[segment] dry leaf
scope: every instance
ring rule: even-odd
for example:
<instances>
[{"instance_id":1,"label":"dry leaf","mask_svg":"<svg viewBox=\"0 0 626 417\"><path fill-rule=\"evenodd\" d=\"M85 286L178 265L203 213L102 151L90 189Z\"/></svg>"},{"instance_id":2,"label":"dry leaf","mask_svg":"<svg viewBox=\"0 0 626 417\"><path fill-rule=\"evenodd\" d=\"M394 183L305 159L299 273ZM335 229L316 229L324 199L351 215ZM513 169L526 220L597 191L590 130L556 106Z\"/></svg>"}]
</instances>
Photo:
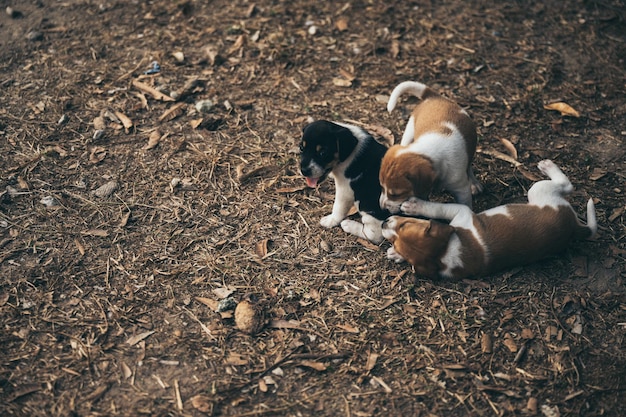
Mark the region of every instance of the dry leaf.
<instances>
[{"instance_id":1,"label":"dry leaf","mask_svg":"<svg viewBox=\"0 0 626 417\"><path fill-rule=\"evenodd\" d=\"M592 181L596 181L602 178L607 175L607 171L604 170L600 168L594 168L590 176L590 178Z\"/></svg>"},{"instance_id":2,"label":"dry leaf","mask_svg":"<svg viewBox=\"0 0 626 417\"><path fill-rule=\"evenodd\" d=\"M205 305L214 311L217 311L219 302L216 300L208 298L202 297L195 297L196 300L201 303Z\"/></svg>"},{"instance_id":3,"label":"dry leaf","mask_svg":"<svg viewBox=\"0 0 626 417\"><path fill-rule=\"evenodd\" d=\"M94 165L104 160L107 154L107 152L105 148L99 146L95 146L97 147L92 148L89 159L89 162Z\"/></svg>"},{"instance_id":4,"label":"dry leaf","mask_svg":"<svg viewBox=\"0 0 626 417\"><path fill-rule=\"evenodd\" d=\"M131 346L133 346L151 335L155 333L155 332L156 331L152 330L151 331L147 331L131 337L130 338L126 340L126 343Z\"/></svg>"},{"instance_id":5,"label":"dry leaf","mask_svg":"<svg viewBox=\"0 0 626 417\"><path fill-rule=\"evenodd\" d=\"M225 363L229 365L240 366L247 365L248 363L248 359L244 356L240 354L232 352L231 352L227 358L226 357Z\"/></svg>"},{"instance_id":6,"label":"dry leaf","mask_svg":"<svg viewBox=\"0 0 626 417\"><path fill-rule=\"evenodd\" d=\"M192 129L196 129L202 124L203 120L204 119L200 118L198 119L194 119L189 122L192 128Z\"/></svg>"},{"instance_id":7,"label":"dry leaf","mask_svg":"<svg viewBox=\"0 0 626 417\"><path fill-rule=\"evenodd\" d=\"M400 52L400 46L398 41L397 40L393 40L391 44L391 48L390 50L392 58L397 58Z\"/></svg>"},{"instance_id":8,"label":"dry leaf","mask_svg":"<svg viewBox=\"0 0 626 417\"><path fill-rule=\"evenodd\" d=\"M270 239L264 239L255 243L255 252L258 257L262 259L266 257L267 255L267 248L269 240Z\"/></svg>"},{"instance_id":9,"label":"dry leaf","mask_svg":"<svg viewBox=\"0 0 626 417\"><path fill-rule=\"evenodd\" d=\"M365 368L367 371L371 371L375 366L379 355L375 353L370 353L368 356Z\"/></svg>"},{"instance_id":10,"label":"dry leaf","mask_svg":"<svg viewBox=\"0 0 626 417\"><path fill-rule=\"evenodd\" d=\"M130 211L126 211L122 216L122 217L120 220L119 227L124 227L127 225L129 218L130 220L131 213Z\"/></svg>"},{"instance_id":11,"label":"dry leaf","mask_svg":"<svg viewBox=\"0 0 626 417\"><path fill-rule=\"evenodd\" d=\"M74 242L81 256L84 256L85 252L85 249L81 242L77 239L74 239Z\"/></svg>"},{"instance_id":12,"label":"dry leaf","mask_svg":"<svg viewBox=\"0 0 626 417\"><path fill-rule=\"evenodd\" d=\"M289 321L281 319L276 319L278 320L273 320L269 323L268 327L276 329L301 329L300 324L298 321L294 320L289 320Z\"/></svg>"},{"instance_id":13,"label":"dry leaf","mask_svg":"<svg viewBox=\"0 0 626 417\"><path fill-rule=\"evenodd\" d=\"M231 55L235 53L244 46L245 42L245 35L240 35L235 42L228 51L226 54Z\"/></svg>"},{"instance_id":14,"label":"dry leaf","mask_svg":"<svg viewBox=\"0 0 626 417\"><path fill-rule=\"evenodd\" d=\"M551 110L559 111L562 115L576 117L576 118L580 117L579 112L574 109L569 105L563 102L556 102L546 105L544 105L544 109Z\"/></svg>"},{"instance_id":15,"label":"dry leaf","mask_svg":"<svg viewBox=\"0 0 626 417\"><path fill-rule=\"evenodd\" d=\"M491 335L487 333L483 333L481 340L481 349L483 353L492 353L493 351L493 344Z\"/></svg>"},{"instance_id":16,"label":"dry leaf","mask_svg":"<svg viewBox=\"0 0 626 417\"><path fill-rule=\"evenodd\" d=\"M90 230L82 231L81 233L82 235L87 236L107 237L108 237L109 233L105 230L101 229L88 229Z\"/></svg>"},{"instance_id":17,"label":"dry leaf","mask_svg":"<svg viewBox=\"0 0 626 417\"><path fill-rule=\"evenodd\" d=\"M517 167L518 171L527 179L534 182L539 181L542 179L542 178L532 172L522 165L521 165Z\"/></svg>"},{"instance_id":18,"label":"dry leaf","mask_svg":"<svg viewBox=\"0 0 626 417\"><path fill-rule=\"evenodd\" d=\"M183 107L187 104L184 102L180 102L175 104L164 112L164 113L159 116L158 120L161 121L165 121L163 120L169 121L174 119L179 116L183 114Z\"/></svg>"},{"instance_id":19,"label":"dry leaf","mask_svg":"<svg viewBox=\"0 0 626 417\"><path fill-rule=\"evenodd\" d=\"M371 250L372 251L377 251L381 248L367 240L361 238L357 238L357 242L367 249Z\"/></svg>"},{"instance_id":20,"label":"dry leaf","mask_svg":"<svg viewBox=\"0 0 626 417\"><path fill-rule=\"evenodd\" d=\"M228 288L220 287L222 288L216 288L212 290L214 294L216 294L217 295L219 299L223 299L229 297L233 292L234 291Z\"/></svg>"},{"instance_id":21,"label":"dry leaf","mask_svg":"<svg viewBox=\"0 0 626 417\"><path fill-rule=\"evenodd\" d=\"M313 361L307 360L305 360L300 363L301 367L302 366L310 368L321 372L326 370L327 366L324 364L320 362Z\"/></svg>"},{"instance_id":22,"label":"dry leaf","mask_svg":"<svg viewBox=\"0 0 626 417\"><path fill-rule=\"evenodd\" d=\"M201 395L196 395L190 399L192 406L201 413L205 413L212 416L213 404L208 396Z\"/></svg>"},{"instance_id":23,"label":"dry leaf","mask_svg":"<svg viewBox=\"0 0 626 417\"><path fill-rule=\"evenodd\" d=\"M506 333L503 341L504 345L508 348L510 352L514 353L518 351L518 348L512 336L508 333Z\"/></svg>"},{"instance_id":24,"label":"dry leaf","mask_svg":"<svg viewBox=\"0 0 626 417\"><path fill-rule=\"evenodd\" d=\"M353 73L353 71L349 71L344 69L340 69L339 71L340 73L346 80L353 81L357 78L356 77Z\"/></svg>"},{"instance_id":25,"label":"dry leaf","mask_svg":"<svg viewBox=\"0 0 626 417\"><path fill-rule=\"evenodd\" d=\"M132 371L128 365L124 362L121 362L121 366L124 379L127 379L131 377L132 375Z\"/></svg>"},{"instance_id":26,"label":"dry leaf","mask_svg":"<svg viewBox=\"0 0 626 417\"><path fill-rule=\"evenodd\" d=\"M150 95L155 99L161 101L175 101L173 98L138 80L133 80L132 83L133 86L143 92Z\"/></svg>"},{"instance_id":27,"label":"dry leaf","mask_svg":"<svg viewBox=\"0 0 626 417\"><path fill-rule=\"evenodd\" d=\"M344 17L340 17L335 23L336 28L341 32L346 31L348 28L348 19Z\"/></svg>"},{"instance_id":28,"label":"dry leaf","mask_svg":"<svg viewBox=\"0 0 626 417\"><path fill-rule=\"evenodd\" d=\"M147 150L149 150L155 148L159 143L161 139L161 134L159 130L155 130L149 135L148 142L142 149Z\"/></svg>"},{"instance_id":29,"label":"dry leaf","mask_svg":"<svg viewBox=\"0 0 626 417\"><path fill-rule=\"evenodd\" d=\"M522 339L534 339L534 333L531 329L527 328L523 328L525 329L522 329L521 336Z\"/></svg>"},{"instance_id":30,"label":"dry leaf","mask_svg":"<svg viewBox=\"0 0 626 417\"><path fill-rule=\"evenodd\" d=\"M268 391L268 387L263 378L260 378L258 382L259 390L264 393Z\"/></svg>"},{"instance_id":31,"label":"dry leaf","mask_svg":"<svg viewBox=\"0 0 626 417\"><path fill-rule=\"evenodd\" d=\"M98 197L103 198L107 197L114 193L118 188L118 183L114 180L113 180L106 183L95 190L93 192L94 195Z\"/></svg>"},{"instance_id":32,"label":"dry leaf","mask_svg":"<svg viewBox=\"0 0 626 417\"><path fill-rule=\"evenodd\" d=\"M522 164L510 156L496 150L486 149L484 149L480 148L476 150L477 153L481 153L483 154L492 156L510 163L514 166L517 167L521 166Z\"/></svg>"},{"instance_id":33,"label":"dry leaf","mask_svg":"<svg viewBox=\"0 0 626 417\"><path fill-rule=\"evenodd\" d=\"M93 125L95 130L105 130L106 126L106 123L103 117L101 116L96 116L93 121Z\"/></svg>"},{"instance_id":34,"label":"dry leaf","mask_svg":"<svg viewBox=\"0 0 626 417\"><path fill-rule=\"evenodd\" d=\"M124 127L126 131L127 134L134 125L131 119L129 118L124 114L118 111L115 111L115 114L121 122Z\"/></svg>"},{"instance_id":35,"label":"dry leaf","mask_svg":"<svg viewBox=\"0 0 626 417\"><path fill-rule=\"evenodd\" d=\"M619 207L613 210L612 214L608 217L608 220L611 222L615 221L618 218L623 214L626 209L626 205L625 207Z\"/></svg>"},{"instance_id":36,"label":"dry leaf","mask_svg":"<svg viewBox=\"0 0 626 417\"><path fill-rule=\"evenodd\" d=\"M350 325L342 324L338 324L337 327L349 333L359 333L359 329Z\"/></svg>"},{"instance_id":37,"label":"dry leaf","mask_svg":"<svg viewBox=\"0 0 626 417\"><path fill-rule=\"evenodd\" d=\"M501 143L503 144L506 149L508 155L509 155L514 159L517 161L518 157L518 154L516 149L513 143L508 140L504 138L500 138Z\"/></svg>"},{"instance_id":38,"label":"dry leaf","mask_svg":"<svg viewBox=\"0 0 626 417\"><path fill-rule=\"evenodd\" d=\"M332 81L335 86L342 87L351 87L352 85L352 81L348 80L343 78L335 77Z\"/></svg>"}]
</instances>

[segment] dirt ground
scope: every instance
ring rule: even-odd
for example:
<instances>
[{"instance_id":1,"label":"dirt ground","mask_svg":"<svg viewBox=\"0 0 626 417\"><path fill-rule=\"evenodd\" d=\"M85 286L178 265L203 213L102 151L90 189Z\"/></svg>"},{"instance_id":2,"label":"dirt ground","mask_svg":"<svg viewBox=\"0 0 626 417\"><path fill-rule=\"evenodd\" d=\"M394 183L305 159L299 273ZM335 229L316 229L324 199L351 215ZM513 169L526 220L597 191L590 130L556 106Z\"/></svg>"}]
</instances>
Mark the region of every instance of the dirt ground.
<instances>
[{"instance_id":1,"label":"dirt ground","mask_svg":"<svg viewBox=\"0 0 626 417\"><path fill-rule=\"evenodd\" d=\"M198 416L202 415L253 416L464 416L469 415L624 416L626 379L626 183L626 5L623 0L521 1L447 0L319 2L266 0L246 1L3 0L0 23L0 412L4 416ZM474 168L486 191L475 199L477 210L521 200L538 174L536 162L551 157L577 187L570 200L583 219L586 199L594 197L601 229L596 241L574 242L563 256L489 277L459 282L426 280L385 258L386 242L379 247L318 224L331 209L335 185L329 179L317 189L308 189L298 171L298 144L302 126L313 119L352 120L380 133L387 127L398 140L415 100L406 99L392 115L384 109L391 88L405 80L422 81L463 105L478 124L480 142ZM259 331L251 335L237 329L233 307L251 298ZM550 107L552 103L566 103L565 114Z\"/></svg>"}]
</instances>

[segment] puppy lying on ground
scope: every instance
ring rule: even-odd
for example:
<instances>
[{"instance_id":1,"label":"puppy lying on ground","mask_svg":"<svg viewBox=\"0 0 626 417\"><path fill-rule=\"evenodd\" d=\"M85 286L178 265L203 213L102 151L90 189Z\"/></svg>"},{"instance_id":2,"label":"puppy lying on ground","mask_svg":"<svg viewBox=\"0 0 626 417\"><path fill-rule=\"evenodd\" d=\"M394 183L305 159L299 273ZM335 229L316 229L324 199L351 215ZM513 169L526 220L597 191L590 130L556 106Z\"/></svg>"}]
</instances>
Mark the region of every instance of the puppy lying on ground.
<instances>
[{"instance_id":1,"label":"puppy lying on ground","mask_svg":"<svg viewBox=\"0 0 626 417\"><path fill-rule=\"evenodd\" d=\"M335 198L331 214L323 217L320 222L323 227L330 228L340 225L344 231L375 243L382 242L382 222L391 214L379 206L380 185L378 181L378 174L382 158L387 150L385 146L379 143L366 131L356 126L326 121L316 121L304 127L301 145L301 160L300 169L306 180L308 186L314 188L329 175L335 180ZM362 215L362 224L353 220L345 219L354 204Z\"/></svg>"},{"instance_id":2,"label":"puppy lying on ground","mask_svg":"<svg viewBox=\"0 0 626 417\"><path fill-rule=\"evenodd\" d=\"M468 207L458 204L443 204L412 199L402 204L402 211L409 215L421 215L431 218L449 220L450 224L404 217L392 216L383 224L383 236L394 244L388 251L388 258L398 262L405 260L412 264L416 273L432 278L439 276L458 278L483 276L509 267L529 263L556 254L564 249L571 239L592 238L598 229L593 199L587 202L587 226L579 222L573 209L564 197L573 191L573 186L560 169L551 160L543 160L538 165L539 170L551 179L535 183L528 192L528 204L510 204L496 207L478 214L473 213Z\"/></svg>"},{"instance_id":3,"label":"puppy lying on ground","mask_svg":"<svg viewBox=\"0 0 626 417\"><path fill-rule=\"evenodd\" d=\"M398 214L402 203L411 197L416 197L426 200L434 188L440 188L451 192L456 202L472 207L472 195L483 190L473 174L471 165L476 148L477 138L475 126L467 113L457 104L441 96L422 83L408 81L400 84L392 91L387 107L389 112L393 111L400 96L405 93L409 93L423 100L413 111L405 130L400 144L391 147L385 155L380 169L380 182L383 189L380 198L380 206Z\"/></svg>"}]
</instances>

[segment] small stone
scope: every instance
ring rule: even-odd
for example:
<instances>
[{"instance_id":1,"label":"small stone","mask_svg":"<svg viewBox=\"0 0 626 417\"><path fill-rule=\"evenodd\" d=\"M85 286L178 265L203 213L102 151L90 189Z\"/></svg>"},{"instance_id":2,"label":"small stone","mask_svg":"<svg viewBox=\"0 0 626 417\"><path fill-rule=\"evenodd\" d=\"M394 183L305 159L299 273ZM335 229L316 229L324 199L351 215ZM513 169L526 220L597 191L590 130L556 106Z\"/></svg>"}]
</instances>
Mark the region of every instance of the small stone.
<instances>
[{"instance_id":1,"label":"small stone","mask_svg":"<svg viewBox=\"0 0 626 417\"><path fill-rule=\"evenodd\" d=\"M43 33L38 31L30 31L26 36L29 41L39 41L43 40Z\"/></svg>"},{"instance_id":2,"label":"small stone","mask_svg":"<svg viewBox=\"0 0 626 417\"><path fill-rule=\"evenodd\" d=\"M17 10L16 10L9 6L7 6L5 10L7 15L9 16L9 17L14 19L23 17L23 13Z\"/></svg>"},{"instance_id":3,"label":"small stone","mask_svg":"<svg viewBox=\"0 0 626 417\"><path fill-rule=\"evenodd\" d=\"M237 305L237 303L234 298L230 297L228 297L219 301L217 308L217 312L222 312L235 309Z\"/></svg>"},{"instance_id":4,"label":"small stone","mask_svg":"<svg viewBox=\"0 0 626 417\"><path fill-rule=\"evenodd\" d=\"M57 122L57 124L61 125L65 124L69 121L69 117L67 115L63 114Z\"/></svg>"},{"instance_id":5,"label":"small stone","mask_svg":"<svg viewBox=\"0 0 626 417\"><path fill-rule=\"evenodd\" d=\"M59 206L59 204L57 200L52 196L48 196L44 197L39 201L47 207L52 207Z\"/></svg>"},{"instance_id":6,"label":"small stone","mask_svg":"<svg viewBox=\"0 0 626 417\"><path fill-rule=\"evenodd\" d=\"M308 31L309 35L313 36L317 34L318 30L318 27L315 25L311 25L310 27L309 25Z\"/></svg>"},{"instance_id":7,"label":"small stone","mask_svg":"<svg viewBox=\"0 0 626 417\"><path fill-rule=\"evenodd\" d=\"M195 103L195 107L198 112L203 113L208 113L212 109L214 105L212 101L208 99L204 100L201 100Z\"/></svg>"},{"instance_id":8,"label":"small stone","mask_svg":"<svg viewBox=\"0 0 626 417\"><path fill-rule=\"evenodd\" d=\"M178 52L174 52L172 55L178 63L183 63L185 59L184 53L181 51L176 51Z\"/></svg>"}]
</instances>

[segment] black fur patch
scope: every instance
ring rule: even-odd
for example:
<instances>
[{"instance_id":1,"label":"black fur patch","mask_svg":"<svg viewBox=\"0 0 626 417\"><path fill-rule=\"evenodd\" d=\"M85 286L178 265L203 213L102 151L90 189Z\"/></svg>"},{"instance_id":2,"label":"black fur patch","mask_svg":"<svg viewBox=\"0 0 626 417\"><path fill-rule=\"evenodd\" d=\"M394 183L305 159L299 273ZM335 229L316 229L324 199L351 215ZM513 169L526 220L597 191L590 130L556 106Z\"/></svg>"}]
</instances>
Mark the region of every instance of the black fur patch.
<instances>
[{"instance_id":1,"label":"black fur patch","mask_svg":"<svg viewBox=\"0 0 626 417\"><path fill-rule=\"evenodd\" d=\"M343 126L327 121L316 121L304 127L301 149L301 171L304 176L312 176L311 163L324 168L324 174L320 182L332 171L335 176L343 175L348 179L360 211L369 214L378 219L383 220L391 215L389 211L380 208L379 199L382 190L379 181L379 173L381 162L387 148L375 140L367 131L357 128L365 134L360 138L355 136L351 130ZM354 153L354 158L344 172L333 171L336 166L350 157Z\"/></svg>"}]
</instances>

